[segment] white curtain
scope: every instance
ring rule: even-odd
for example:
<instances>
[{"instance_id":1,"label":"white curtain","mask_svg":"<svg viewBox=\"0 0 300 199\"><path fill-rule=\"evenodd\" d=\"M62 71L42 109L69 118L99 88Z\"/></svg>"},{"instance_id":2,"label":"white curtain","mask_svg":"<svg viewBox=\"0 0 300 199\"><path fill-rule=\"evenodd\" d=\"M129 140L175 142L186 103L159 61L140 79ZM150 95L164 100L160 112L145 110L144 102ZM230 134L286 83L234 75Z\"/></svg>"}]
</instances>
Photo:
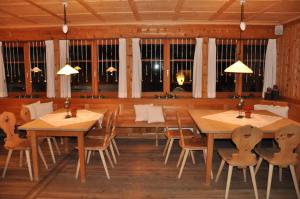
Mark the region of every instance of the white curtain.
<instances>
[{"instance_id":1,"label":"white curtain","mask_svg":"<svg viewBox=\"0 0 300 199\"><path fill-rule=\"evenodd\" d=\"M0 42L0 97L5 97L9 96L7 94L7 88L5 76L5 71L4 64L3 55L2 42Z\"/></svg>"},{"instance_id":2,"label":"white curtain","mask_svg":"<svg viewBox=\"0 0 300 199\"><path fill-rule=\"evenodd\" d=\"M196 42L194 58L193 67L193 89L192 96L195 98L201 98L202 96L202 49L203 39L201 38L196 38Z\"/></svg>"},{"instance_id":3,"label":"white curtain","mask_svg":"<svg viewBox=\"0 0 300 199\"><path fill-rule=\"evenodd\" d=\"M121 98L127 98L127 72L126 53L126 39L122 38L120 38L119 41L119 68L118 93L118 97Z\"/></svg>"},{"instance_id":4,"label":"white curtain","mask_svg":"<svg viewBox=\"0 0 300 199\"><path fill-rule=\"evenodd\" d=\"M132 41L132 55L133 59L132 72L132 98L141 98L142 90L142 67L141 69L142 65L140 48L139 44L140 40L139 38L133 38Z\"/></svg>"},{"instance_id":5,"label":"white curtain","mask_svg":"<svg viewBox=\"0 0 300 199\"><path fill-rule=\"evenodd\" d=\"M46 56L47 74L47 97L50 98L54 98L55 96L55 68L54 51L54 44L53 40L47 40L45 41L46 49Z\"/></svg>"},{"instance_id":6,"label":"white curtain","mask_svg":"<svg viewBox=\"0 0 300 199\"><path fill-rule=\"evenodd\" d=\"M264 82L262 94L262 97L264 97L264 93L265 93L268 87L270 87L272 88L275 83L276 85L276 75L277 57L277 52L276 43L276 39L269 39L267 47L265 61L264 78Z\"/></svg>"},{"instance_id":7,"label":"white curtain","mask_svg":"<svg viewBox=\"0 0 300 199\"><path fill-rule=\"evenodd\" d=\"M215 98L216 96L216 39L214 38L209 38L208 47L208 69L207 88L207 94L208 98Z\"/></svg>"},{"instance_id":8,"label":"white curtain","mask_svg":"<svg viewBox=\"0 0 300 199\"><path fill-rule=\"evenodd\" d=\"M61 95L60 97L62 98L71 97L71 85L70 76L61 75L60 80ZM68 50L69 46L69 42L68 41L64 40L60 40L59 42L60 52L60 68L63 68L66 63L66 61L69 56L69 52ZM66 47L66 42L67 42L67 46ZM67 47L67 52L66 50Z\"/></svg>"}]
</instances>

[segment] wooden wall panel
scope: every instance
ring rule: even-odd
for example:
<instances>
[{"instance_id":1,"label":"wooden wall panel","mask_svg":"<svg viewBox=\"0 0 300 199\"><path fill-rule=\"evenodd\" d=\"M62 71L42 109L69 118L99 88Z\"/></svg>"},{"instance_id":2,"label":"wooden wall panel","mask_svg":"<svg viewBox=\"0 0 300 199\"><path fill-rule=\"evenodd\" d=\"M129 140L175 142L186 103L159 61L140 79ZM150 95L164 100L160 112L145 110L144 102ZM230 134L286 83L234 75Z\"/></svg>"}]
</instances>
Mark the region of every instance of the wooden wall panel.
<instances>
[{"instance_id":1,"label":"wooden wall panel","mask_svg":"<svg viewBox=\"0 0 300 199\"><path fill-rule=\"evenodd\" d=\"M277 75L277 83L279 87L281 96L287 98L296 100L300 100L300 21L297 23L293 23L289 24L284 27L284 35L278 39L278 54Z\"/></svg>"}]
</instances>

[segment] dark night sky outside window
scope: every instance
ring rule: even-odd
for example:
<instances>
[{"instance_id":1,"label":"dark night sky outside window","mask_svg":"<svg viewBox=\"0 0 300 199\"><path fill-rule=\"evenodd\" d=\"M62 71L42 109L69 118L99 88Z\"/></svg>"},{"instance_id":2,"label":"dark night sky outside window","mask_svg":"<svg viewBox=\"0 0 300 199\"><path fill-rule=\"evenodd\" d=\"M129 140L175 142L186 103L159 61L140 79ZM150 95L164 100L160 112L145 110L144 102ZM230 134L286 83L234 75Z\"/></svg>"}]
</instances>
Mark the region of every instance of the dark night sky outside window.
<instances>
[{"instance_id":1,"label":"dark night sky outside window","mask_svg":"<svg viewBox=\"0 0 300 199\"><path fill-rule=\"evenodd\" d=\"M45 43L41 41L32 41L34 42L30 42L30 58L31 70L35 67L37 67L43 71L37 72L35 72L31 71L32 93L33 92L46 92L46 81L47 77L46 72L46 50Z\"/></svg>"}]
</instances>

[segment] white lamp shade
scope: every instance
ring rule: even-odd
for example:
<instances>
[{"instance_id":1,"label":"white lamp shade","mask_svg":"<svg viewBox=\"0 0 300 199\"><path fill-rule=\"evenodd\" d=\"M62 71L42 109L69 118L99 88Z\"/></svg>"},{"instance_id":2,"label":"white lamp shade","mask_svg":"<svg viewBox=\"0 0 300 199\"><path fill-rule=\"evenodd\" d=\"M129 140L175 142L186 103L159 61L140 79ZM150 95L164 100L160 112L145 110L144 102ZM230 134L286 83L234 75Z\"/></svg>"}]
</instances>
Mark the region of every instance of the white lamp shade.
<instances>
[{"instance_id":1,"label":"white lamp shade","mask_svg":"<svg viewBox=\"0 0 300 199\"><path fill-rule=\"evenodd\" d=\"M251 69L242 62L240 60L236 62L225 69L224 72L235 73L253 73L252 69Z\"/></svg>"},{"instance_id":2,"label":"white lamp shade","mask_svg":"<svg viewBox=\"0 0 300 199\"><path fill-rule=\"evenodd\" d=\"M68 64L67 64L56 73L59 75L69 75L79 73L79 72Z\"/></svg>"},{"instance_id":3,"label":"white lamp shade","mask_svg":"<svg viewBox=\"0 0 300 199\"><path fill-rule=\"evenodd\" d=\"M116 71L116 70L117 69L112 66L111 66L105 70L107 71L105 72L109 72L112 73Z\"/></svg>"},{"instance_id":4,"label":"white lamp shade","mask_svg":"<svg viewBox=\"0 0 300 199\"><path fill-rule=\"evenodd\" d=\"M68 25L67 24L63 24L62 29L64 34L65 32L65 35L68 31Z\"/></svg>"},{"instance_id":5,"label":"white lamp shade","mask_svg":"<svg viewBox=\"0 0 300 199\"><path fill-rule=\"evenodd\" d=\"M33 67L31 71L35 73L43 71L41 69L36 66L34 68Z\"/></svg>"}]
</instances>

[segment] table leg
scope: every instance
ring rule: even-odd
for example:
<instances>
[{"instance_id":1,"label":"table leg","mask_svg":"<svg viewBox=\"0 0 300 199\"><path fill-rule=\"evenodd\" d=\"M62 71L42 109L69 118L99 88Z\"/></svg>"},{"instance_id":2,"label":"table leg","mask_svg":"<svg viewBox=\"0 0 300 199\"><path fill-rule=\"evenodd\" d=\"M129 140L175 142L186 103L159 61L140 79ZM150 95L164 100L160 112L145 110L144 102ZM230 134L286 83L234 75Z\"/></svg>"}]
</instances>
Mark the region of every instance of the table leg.
<instances>
[{"instance_id":1,"label":"table leg","mask_svg":"<svg viewBox=\"0 0 300 199\"><path fill-rule=\"evenodd\" d=\"M208 135L207 133L208 137L207 145L208 143L207 154L206 166L205 173L205 183L206 185L210 185L211 181L211 176L212 164L213 156L214 140L214 135L210 133Z\"/></svg>"},{"instance_id":2,"label":"table leg","mask_svg":"<svg viewBox=\"0 0 300 199\"><path fill-rule=\"evenodd\" d=\"M80 133L78 136L78 149L80 165L80 175L81 183L87 182L86 181L86 176L85 161L84 144L84 133Z\"/></svg>"},{"instance_id":3,"label":"table leg","mask_svg":"<svg viewBox=\"0 0 300 199\"><path fill-rule=\"evenodd\" d=\"M155 132L156 138L156 142L155 143L157 148L158 146L158 133L159 129L160 128L156 127Z\"/></svg>"},{"instance_id":4,"label":"table leg","mask_svg":"<svg viewBox=\"0 0 300 199\"><path fill-rule=\"evenodd\" d=\"M33 170L34 181L38 181L39 179L39 172L38 155L38 145L37 140L36 131L31 131L29 132L31 139L31 144L32 154Z\"/></svg>"},{"instance_id":5,"label":"table leg","mask_svg":"<svg viewBox=\"0 0 300 199\"><path fill-rule=\"evenodd\" d=\"M69 137L63 137L64 151L67 155L70 151L69 148Z\"/></svg>"},{"instance_id":6,"label":"table leg","mask_svg":"<svg viewBox=\"0 0 300 199\"><path fill-rule=\"evenodd\" d=\"M296 174L298 182L300 182L300 145L298 145L296 149L296 153L298 154L297 158L298 156L297 160L298 158L298 162L295 169L296 169Z\"/></svg>"}]
</instances>

